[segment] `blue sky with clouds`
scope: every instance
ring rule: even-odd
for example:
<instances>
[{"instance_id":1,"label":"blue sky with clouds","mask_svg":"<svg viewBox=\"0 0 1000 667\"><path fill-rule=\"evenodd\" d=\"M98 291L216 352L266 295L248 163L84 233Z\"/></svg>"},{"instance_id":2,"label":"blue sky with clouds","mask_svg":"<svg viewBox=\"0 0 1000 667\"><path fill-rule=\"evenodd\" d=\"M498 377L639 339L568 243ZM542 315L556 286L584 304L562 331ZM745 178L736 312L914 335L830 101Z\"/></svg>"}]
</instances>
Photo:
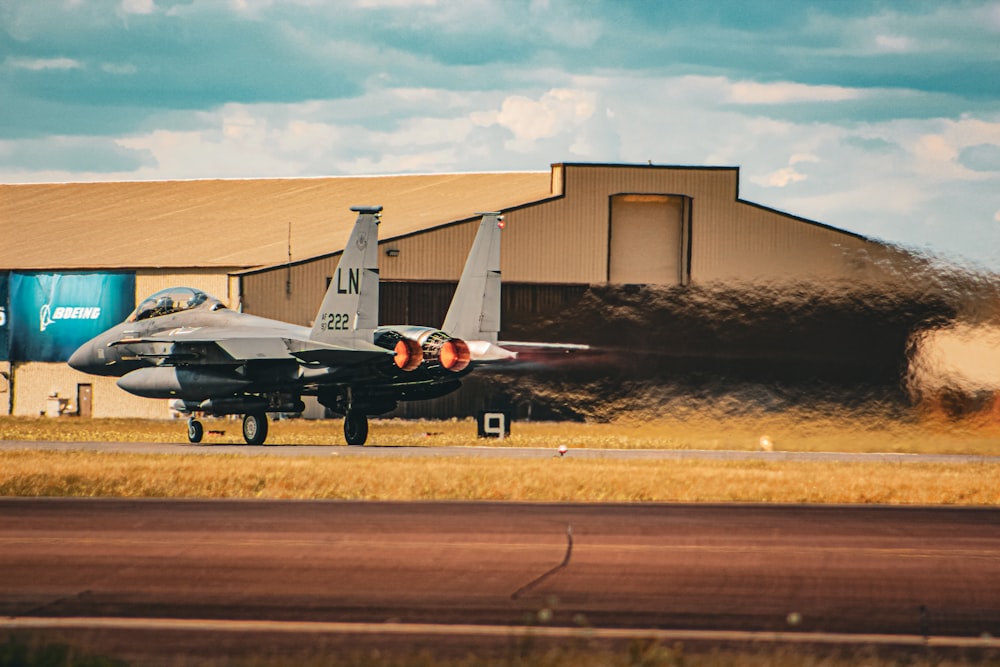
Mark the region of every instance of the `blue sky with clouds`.
<instances>
[{"instance_id":1,"label":"blue sky with clouds","mask_svg":"<svg viewBox=\"0 0 1000 667\"><path fill-rule=\"evenodd\" d=\"M538 170L562 161L740 166L742 198L839 227L1000 270L1000 1L828 0L814 2L566 0L342 0L329 2L248 0L0 0L0 183Z\"/></svg>"}]
</instances>

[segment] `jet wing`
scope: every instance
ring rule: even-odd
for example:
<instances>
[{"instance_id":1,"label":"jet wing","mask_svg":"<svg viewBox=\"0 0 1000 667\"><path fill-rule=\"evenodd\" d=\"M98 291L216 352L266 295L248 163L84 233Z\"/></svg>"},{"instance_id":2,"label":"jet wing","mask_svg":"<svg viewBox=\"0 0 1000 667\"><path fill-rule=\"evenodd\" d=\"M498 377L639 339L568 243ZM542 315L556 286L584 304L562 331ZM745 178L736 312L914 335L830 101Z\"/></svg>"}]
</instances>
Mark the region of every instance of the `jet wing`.
<instances>
[{"instance_id":1,"label":"jet wing","mask_svg":"<svg viewBox=\"0 0 1000 667\"><path fill-rule=\"evenodd\" d=\"M283 339L289 353L296 358L307 363L329 366L348 366L393 356L395 352L367 343L356 342L349 347L329 344L312 340L290 339Z\"/></svg>"}]
</instances>

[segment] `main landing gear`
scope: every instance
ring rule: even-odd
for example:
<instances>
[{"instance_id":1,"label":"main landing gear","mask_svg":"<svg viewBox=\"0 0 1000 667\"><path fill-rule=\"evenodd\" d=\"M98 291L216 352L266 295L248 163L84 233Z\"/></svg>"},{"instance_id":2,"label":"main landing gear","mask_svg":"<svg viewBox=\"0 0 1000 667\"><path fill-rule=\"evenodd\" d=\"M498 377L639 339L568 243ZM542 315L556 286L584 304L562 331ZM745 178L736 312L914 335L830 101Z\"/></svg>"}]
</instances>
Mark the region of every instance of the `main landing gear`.
<instances>
[{"instance_id":1,"label":"main landing gear","mask_svg":"<svg viewBox=\"0 0 1000 667\"><path fill-rule=\"evenodd\" d=\"M268 420L265 413L252 413L244 416L242 429L244 438L248 445L261 445L265 442L268 431Z\"/></svg>"},{"instance_id":2,"label":"main landing gear","mask_svg":"<svg viewBox=\"0 0 1000 667\"><path fill-rule=\"evenodd\" d=\"M245 442L249 445L263 445L268 433L268 421L266 413L251 413L243 417L242 431ZM193 417L188 420L188 438L190 443L200 443L204 435L204 427L200 421ZM367 421L364 428L367 435Z\"/></svg>"},{"instance_id":3,"label":"main landing gear","mask_svg":"<svg viewBox=\"0 0 1000 667\"><path fill-rule=\"evenodd\" d=\"M344 417L344 437L349 446L363 446L367 440L369 429L369 421L365 412L358 410L349 410ZM268 419L265 413L249 413L244 416L242 424L242 432L245 442L249 445L262 445L266 440L268 433ZM191 416L187 423L187 431L189 442L194 443L200 443L204 436L204 425L197 419Z\"/></svg>"},{"instance_id":4,"label":"main landing gear","mask_svg":"<svg viewBox=\"0 0 1000 667\"><path fill-rule=\"evenodd\" d=\"M369 427L367 415L362 412L353 410L346 412L344 420L344 433L347 444L351 446L360 446L364 445L367 439Z\"/></svg>"}]
</instances>

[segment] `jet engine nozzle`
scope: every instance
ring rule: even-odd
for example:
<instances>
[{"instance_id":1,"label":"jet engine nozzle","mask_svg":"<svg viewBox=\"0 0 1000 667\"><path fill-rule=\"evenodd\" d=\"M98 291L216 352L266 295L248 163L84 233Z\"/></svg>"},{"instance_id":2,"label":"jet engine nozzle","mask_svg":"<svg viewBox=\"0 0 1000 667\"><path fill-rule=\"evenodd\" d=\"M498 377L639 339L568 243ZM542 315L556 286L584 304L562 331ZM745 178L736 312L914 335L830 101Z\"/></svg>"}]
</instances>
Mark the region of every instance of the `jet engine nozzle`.
<instances>
[{"instance_id":1,"label":"jet engine nozzle","mask_svg":"<svg viewBox=\"0 0 1000 667\"><path fill-rule=\"evenodd\" d=\"M394 347L395 354L393 360L396 366L402 370L408 372L417 369L423 361L423 352L419 343L413 340L406 338L400 338L396 343Z\"/></svg>"},{"instance_id":2,"label":"jet engine nozzle","mask_svg":"<svg viewBox=\"0 0 1000 667\"><path fill-rule=\"evenodd\" d=\"M452 372L459 372L467 368L471 359L471 354L468 344L463 340L456 338L450 338L441 345L439 356L441 366Z\"/></svg>"},{"instance_id":3,"label":"jet engine nozzle","mask_svg":"<svg viewBox=\"0 0 1000 667\"><path fill-rule=\"evenodd\" d=\"M398 369L406 372L417 371L420 378L433 379L464 371L471 365L472 357L469 345L463 340L452 336L441 330L425 327L405 326L403 327L383 327L376 335L374 343L383 348L394 352L392 371L398 374Z\"/></svg>"}]
</instances>

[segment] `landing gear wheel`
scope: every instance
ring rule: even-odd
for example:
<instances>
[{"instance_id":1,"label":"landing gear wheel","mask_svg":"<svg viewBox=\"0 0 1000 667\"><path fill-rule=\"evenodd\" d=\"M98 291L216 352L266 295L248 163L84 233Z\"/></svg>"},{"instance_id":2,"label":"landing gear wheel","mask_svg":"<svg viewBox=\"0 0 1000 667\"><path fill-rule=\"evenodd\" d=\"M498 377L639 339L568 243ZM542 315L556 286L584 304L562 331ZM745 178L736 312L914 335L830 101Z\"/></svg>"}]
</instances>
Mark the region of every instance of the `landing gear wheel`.
<instances>
[{"instance_id":1,"label":"landing gear wheel","mask_svg":"<svg viewBox=\"0 0 1000 667\"><path fill-rule=\"evenodd\" d=\"M265 442L268 431L268 422L266 414L261 413L257 414L246 414L243 421L243 435L247 444L252 445L261 445Z\"/></svg>"},{"instance_id":2,"label":"landing gear wheel","mask_svg":"<svg viewBox=\"0 0 1000 667\"><path fill-rule=\"evenodd\" d=\"M367 439L368 431L368 418L364 413L353 411L346 413L344 421L344 433L347 444L353 446L359 446L364 445Z\"/></svg>"},{"instance_id":3,"label":"landing gear wheel","mask_svg":"<svg viewBox=\"0 0 1000 667\"><path fill-rule=\"evenodd\" d=\"M204 430L202 423L196 419L192 418L188 420L187 427L187 431L189 442L194 443L199 443L203 440Z\"/></svg>"}]
</instances>

